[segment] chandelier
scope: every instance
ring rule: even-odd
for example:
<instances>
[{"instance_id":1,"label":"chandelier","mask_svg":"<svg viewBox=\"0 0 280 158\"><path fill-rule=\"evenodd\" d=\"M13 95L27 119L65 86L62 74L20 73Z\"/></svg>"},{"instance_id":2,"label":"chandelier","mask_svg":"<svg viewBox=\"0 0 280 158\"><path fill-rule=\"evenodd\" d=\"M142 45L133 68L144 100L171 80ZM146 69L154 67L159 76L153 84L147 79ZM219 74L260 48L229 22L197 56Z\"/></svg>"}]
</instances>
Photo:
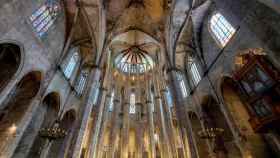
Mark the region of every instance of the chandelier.
<instances>
[{"instance_id":1,"label":"chandelier","mask_svg":"<svg viewBox=\"0 0 280 158\"><path fill-rule=\"evenodd\" d=\"M203 129L198 132L199 137L203 139L213 139L220 135L222 135L224 133L224 129L220 128L205 128L207 129Z\"/></svg>"},{"instance_id":2,"label":"chandelier","mask_svg":"<svg viewBox=\"0 0 280 158\"><path fill-rule=\"evenodd\" d=\"M53 140L61 138L64 138L67 134L66 130L62 128L59 127L59 123L57 121L54 126L40 129L39 134L42 137L48 139Z\"/></svg>"}]
</instances>

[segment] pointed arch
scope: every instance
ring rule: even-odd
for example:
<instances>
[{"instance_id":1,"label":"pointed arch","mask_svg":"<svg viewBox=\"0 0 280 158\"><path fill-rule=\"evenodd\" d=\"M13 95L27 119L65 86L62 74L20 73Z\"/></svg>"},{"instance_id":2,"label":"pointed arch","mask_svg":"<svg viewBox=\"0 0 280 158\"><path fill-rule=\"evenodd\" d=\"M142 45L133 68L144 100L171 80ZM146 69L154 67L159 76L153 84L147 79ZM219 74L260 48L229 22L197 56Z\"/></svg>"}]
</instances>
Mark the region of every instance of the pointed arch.
<instances>
[{"instance_id":1,"label":"pointed arch","mask_svg":"<svg viewBox=\"0 0 280 158\"><path fill-rule=\"evenodd\" d=\"M223 80L221 87L222 94L225 108L228 110L229 116L232 121L237 132L239 132L239 136L241 139L242 144L243 142L244 144L245 140L250 147L244 150L248 150L246 151L248 152L244 154L252 155L254 157L274 157L271 155L269 155L270 151L268 149L269 146L265 143L265 141L262 136L262 135L255 133L249 122L250 118L249 112L244 102L240 97L240 95L238 92L238 83L231 78L229 77L224 77Z\"/></svg>"},{"instance_id":2,"label":"pointed arch","mask_svg":"<svg viewBox=\"0 0 280 158\"><path fill-rule=\"evenodd\" d=\"M60 124L59 126L67 131L67 135L63 138L52 143L48 155L48 157L54 158L67 157L67 155L71 152L70 149L73 138L74 124L75 126L76 116L76 111L73 109L71 109L64 113L64 114L60 122Z\"/></svg>"},{"instance_id":3,"label":"pointed arch","mask_svg":"<svg viewBox=\"0 0 280 158\"><path fill-rule=\"evenodd\" d=\"M241 152L235 142L234 139L233 133L228 123L227 118L222 109L221 110L221 105L217 102L213 96L209 95L205 96L204 97L201 106L202 109L203 121L205 128L220 128L224 130L223 135L222 133L221 137L216 137L216 139L214 139L215 144L213 148L214 153L216 149L220 150L227 153L228 157L233 158L241 158ZM219 144L219 142L222 142L222 144Z\"/></svg>"},{"instance_id":4,"label":"pointed arch","mask_svg":"<svg viewBox=\"0 0 280 158\"><path fill-rule=\"evenodd\" d=\"M48 128L52 126L57 118L58 116L59 111L60 107L60 94L57 92L50 92L42 99L42 103L38 108L34 114L27 128L28 129L34 129L32 130L26 130L21 141L20 142L14 154L14 157L21 157L24 155L30 158L34 158L39 157L42 152L42 151L47 143L46 139L41 137L39 134L40 129L44 128ZM27 145L26 144L26 142L30 142ZM22 148L22 146L25 146L25 148Z\"/></svg>"},{"instance_id":5,"label":"pointed arch","mask_svg":"<svg viewBox=\"0 0 280 158\"><path fill-rule=\"evenodd\" d=\"M35 97L38 93L40 89L42 77L42 75L40 71L32 71L23 76L22 78L16 85L12 90L9 97L6 100L4 104L3 109L0 110L0 129L1 127L0 135L0 139L2 140L0 144L0 150L3 152L0 154L5 154L9 148L13 143L15 139L15 135L18 130L18 129L22 127L23 122L22 122L27 114L27 112L32 104L32 102ZM6 156L4 155L0 155L4 157Z\"/></svg>"},{"instance_id":6,"label":"pointed arch","mask_svg":"<svg viewBox=\"0 0 280 158\"><path fill-rule=\"evenodd\" d=\"M1 66L0 74L1 78L0 79L0 91L4 89L7 84L9 83L12 78L18 71L22 67L23 63L23 51L22 47L15 42L11 41L9 41L2 43L0 41L0 68Z\"/></svg>"}]
</instances>

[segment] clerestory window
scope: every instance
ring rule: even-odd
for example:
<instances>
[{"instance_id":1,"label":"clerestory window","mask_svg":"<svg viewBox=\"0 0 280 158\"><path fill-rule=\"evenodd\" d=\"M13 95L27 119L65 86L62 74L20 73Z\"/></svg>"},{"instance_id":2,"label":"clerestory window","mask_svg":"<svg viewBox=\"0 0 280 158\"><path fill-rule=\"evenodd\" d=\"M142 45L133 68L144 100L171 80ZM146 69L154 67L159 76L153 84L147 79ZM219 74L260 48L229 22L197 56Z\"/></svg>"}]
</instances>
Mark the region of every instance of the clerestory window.
<instances>
[{"instance_id":1,"label":"clerestory window","mask_svg":"<svg viewBox=\"0 0 280 158\"><path fill-rule=\"evenodd\" d=\"M78 83L76 86L76 91L80 96L82 94L85 87L88 75L89 74L85 71L82 71L79 78Z\"/></svg>"},{"instance_id":2,"label":"clerestory window","mask_svg":"<svg viewBox=\"0 0 280 158\"><path fill-rule=\"evenodd\" d=\"M167 102L167 103L169 107L173 107L173 103L172 98L169 87L166 88L167 90L166 94L165 92L166 97L165 95Z\"/></svg>"},{"instance_id":3,"label":"clerestory window","mask_svg":"<svg viewBox=\"0 0 280 158\"><path fill-rule=\"evenodd\" d=\"M77 64L79 59L79 55L78 52L74 52L66 66L64 70L64 75L67 76L65 77L69 79L73 73L75 68Z\"/></svg>"},{"instance_id":4,"label":"clerestory window","mask_svg":"<svg viewBox=\"0 0 280 158\"><path fill-rule=\"evenodd\" d=\"M193 80L194 84L196 85L200 82L201 78L200 74L198 70L197 64L194 62L192 62L190 67L191 71L190 70Z\"/></svg>"},{"instance_id":5,"label":"clerestory window","mask_svg":"<svg viewBox=\"0 0 280 158\"><path fill-rule=\"evenodd\" d=\"M184 79L182 74L178 73L177 74L177 78L179 82L180 88L183 95L183 97L187 97L189 95L187 89Z\"/></svg>"},{"instance_id":6,"label":"clerestory window","mask_svg":"<svg viewBox=\"0 0 280 158\"><path fill-rule=\"evenodd\" d=\"M109 104L109 112L112 112L114 108L114 101L115 93L113 89L111 96Z\"/></svg>"},{"instance_id":7,"label":"clerestory window","mask_svg":"<svg viewBox=\"0 0 280 158\"><path fill-rule=\"evenodd\" d=\"M227 44L236 31L234 27L226 20L222 14L218 13L216 13L211 17L210 24L210 29L213 34L216 41L223 47Z\"/></svg>"},{"instance_id":8,"label":"clerestory window","mask_svg":"<svg viewBox=\"0 0 280 158\"><path fill-rule=\"evenodd\" d=\"M130 104L129 113L131 114L135 114L136 112L136 100L135 95L133 92L130 96Z\"/></svg>"}]
</instances>

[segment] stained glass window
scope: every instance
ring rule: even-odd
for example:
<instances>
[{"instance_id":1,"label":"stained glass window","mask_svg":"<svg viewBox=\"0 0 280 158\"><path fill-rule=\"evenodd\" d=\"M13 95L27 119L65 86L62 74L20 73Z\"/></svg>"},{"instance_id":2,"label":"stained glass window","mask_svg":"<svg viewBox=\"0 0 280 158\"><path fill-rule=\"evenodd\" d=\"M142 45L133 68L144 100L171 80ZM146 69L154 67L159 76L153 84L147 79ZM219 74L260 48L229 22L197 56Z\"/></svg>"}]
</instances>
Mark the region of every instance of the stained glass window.
<instances>
[{"instance_id":1,"label":"stained glass window","mask_svg":"<svg viewBox=\"0 0 280 158\"><path fill-rule=\"evenodd\" d=\"M77 93L81 95L85 87L88 74L86 71L82 71L80 75L80 76L77 86L76 84L76 89Z\"/></svg>"},{"instance_id":2,"label":"stained glass window","mask_svg":"<svg viewBox=\"0 0 280 158\"><path fill-rule=\"evenodd\" d=\"M114 107L114 102L115 92L113 91L111 95L111 96L109 104L109 111L112 112Z\"/></svg>"},{"instance_id":3,"label":"stained glass window","mask_svg":"<svg viewBox=\"0 0 280 158\"><path fill-rule=\"evenodd\" d=\"M76 66L79 59L79 55L78 52L75 52L71 57L65 69L64 70L64 75L69 79L74 71L75 67Z\"/></svg>"},{"instance_id":4,"label":"stained glass window","mask_svg":"<svg viewBox=\"0 0 280 158\"><path fill-rule=\"evenodd\" d=\"M173 106L172 96L171 95L169 87L167 87L167 92L165 93L168 106L171 107Z\"/></svg>"},{"instance_id":5,"label":"stained glass window","mask_svg":"<svg viewBox=\"0 0 280 158\"><path fill-rule=\"evenodd\" d=\"M177 74L177 78L179 81L180 86L182 94L183 94L183 97L187 97L189 95L186 87L184 79L182 74L178 73Z\"/></svg>"},{"instance_id":6,"label":"stained glass window","mask_svg":"<svg viewBox=\"0 0 280 158\"><path fill-rule=\"evenodd\" d=\"M47 32L57 18L57 16L61 8L58 1L54 0L47 0L40 8L33 12L33 14L29 17L29 21L30 21L33 28L38 37L43 37Z\"/></svg>"},{"instance_id":7,"label":"stained glass window","mask_svg":"<svg viewBox=\"0 0 280 158\"><path fill-rule=\"evenodd\" d=\"M130 96L130 104L129 113L131 114L135 114L136 112L136 100L135 95L133 92Z\"/></svg>"},{"instance_id":8,"label":"stained glass window","mask_svg":"<svg viewBox=\"0 0 280 158\"><path fill-rule=\"evenodd\" d=\"M214 35L216 40L217 40L222 47L223 47L228 43L230 39L234 34L236 30L235 29L220 13L215 13L217 14L213 15L210 21L210 28Z\"/></svg>"},{"instance_id":9,"label":"stained glass window","mask_svg":"<svg viewBox=\"0 0 280 158\"><path fill-rule=\"evenodd\" d=\"M115 59L115 65L117 69L126 74L133 74L131 75L138 74L142 74L152 69L154 65L153 59L144 51L139 48L135 46L135 47L130 48L117 55Z\"/></svg>"},{"instance_id":10,"label":"stained glass window","mask_svg":"<svg viewBox=\"0 0 280 158\"><path fill-rule=\"evenodd\" d=\"M200 82L201 78L201 77L196 64L195 62L192 62L190 68L191 68L191 72L194 83L196 85Z\"/></svg>"}]
</instances>

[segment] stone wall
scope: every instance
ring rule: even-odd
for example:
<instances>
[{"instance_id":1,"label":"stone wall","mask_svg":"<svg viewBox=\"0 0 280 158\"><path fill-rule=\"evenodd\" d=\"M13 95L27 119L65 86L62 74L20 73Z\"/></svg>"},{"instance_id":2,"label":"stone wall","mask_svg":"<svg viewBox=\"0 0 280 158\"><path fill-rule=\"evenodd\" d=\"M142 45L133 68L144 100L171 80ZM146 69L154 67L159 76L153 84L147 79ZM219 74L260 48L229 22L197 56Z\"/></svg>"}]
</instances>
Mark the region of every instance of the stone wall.
<instances>
[{"instance_id":1,"label":"stone wall","mask_svg":"<svg viewBox=\"0 0 280 158\"><path fill-rule=\"evenodd\" d=\"M201 31L201 46L204 59L206 63L205 69L201 71L202 79L197 87L193 87L193 93L186 100L186 107L187 111L193 111L198 114L199 117L202 117L201 108L202 103L204 100L205 96L211 96L217 100L221 101L220 106L221 110L224 114L233 134L237 134L232 123L232 119L224 105L223 96L221 89L221 85L223 82L224 77L231 77L235 68L234 60L239 53L250 48L263 48L267 54L267 58L279 68L279 46L280 38L279 34L280 20L279 21L280 15L272 9L261 3L251 0L214 0L211 5L204 20ZM209 22L212 15L217 12L220 12L237 31L227 45L223 48L220 47L214 39L209 27ZM238 142L238 136L235 136L236 141ZM237 146L242 147L237 142ZM202 72L208 73L206 75ZM207 77L208 74L209 80Z\"/></svg>"}]
</instances>

